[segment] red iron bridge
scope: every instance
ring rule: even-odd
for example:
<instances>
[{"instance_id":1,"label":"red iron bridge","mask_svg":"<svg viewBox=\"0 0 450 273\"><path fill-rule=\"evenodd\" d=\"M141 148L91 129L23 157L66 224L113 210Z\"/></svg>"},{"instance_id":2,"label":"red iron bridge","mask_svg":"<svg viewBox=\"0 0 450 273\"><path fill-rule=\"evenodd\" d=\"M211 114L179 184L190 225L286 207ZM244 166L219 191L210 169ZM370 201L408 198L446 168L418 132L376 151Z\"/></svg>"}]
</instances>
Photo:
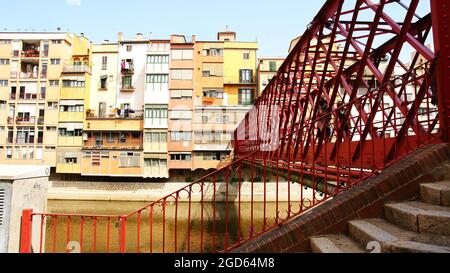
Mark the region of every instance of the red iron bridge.
<instances>
[{"instance_id":1,"label":"red iron bridge","mask_svg":"<svg viewBox=\"0 0 450 273\"><path fill-rule=\"evenodd\" d=\"M126 215L92 215L44 213L28 210L23 211L21 222L20 252L72 252L68 245L76 241L80 252L229 252L286 224L308 211L334 199L338 195L364 182L423 146L435 143L448 143L450 139L450 3L446 0L421 1L417 0L328 0L309 25L278 71L234 133L234 161L171 194ZM264 188L264 194L256 196L253 187L257 185ZM275 195L276 201L269 210L268 194ZM40 233L31 232L35 225L39 226ZM296 10L286 16L301 16ZM242 193L244 181L248 185ZM269 189L268 182L276 186Z\"/></svg>"}]
</instances>

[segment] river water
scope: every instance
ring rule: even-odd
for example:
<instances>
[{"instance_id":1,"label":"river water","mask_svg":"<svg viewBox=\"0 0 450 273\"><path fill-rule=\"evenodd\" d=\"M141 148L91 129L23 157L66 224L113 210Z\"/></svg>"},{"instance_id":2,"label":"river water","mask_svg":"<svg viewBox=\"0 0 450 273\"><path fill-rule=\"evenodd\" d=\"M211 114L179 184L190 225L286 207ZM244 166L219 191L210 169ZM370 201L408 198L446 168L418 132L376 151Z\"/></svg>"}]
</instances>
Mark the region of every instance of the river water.
<instances>
[{"instance_id":1,"label":"river water","mask_svg":"<svg viewBox=\"0 0 450 273\"><path fill-rule=\"evenodd\" d=\"M215 206L211 203L204 203L202 207L201 203L178 203L177 210L175 204L169 204L162 209L161 206L156 206L152 211L152 218L149 212L145 211L139 217L136 215L127 219L126 226L126 252L210 252L214 249L222 249L236 241L238 237L247 238L252 229L257 232L262 230L265 217L267 226L274 224L277 208L280 218L286 217L288 206L287 202L273 203L253 203L230 204L219 203ZM76 253L81 245L81 252L119 252L119 226L118 219L113 219L109 221L105 219L95 221L91 218L70 217L69 222L67 217L46 218L45 247L45 252L65 252L69 249ZM136 202L100 201L70 201L48 200L48 213L57 213L117 215L125 215L139 208L144 207L147 203ZM298 211L299 207L298 203L291 203L292 211Z\"/></svg>"}]
</instances>

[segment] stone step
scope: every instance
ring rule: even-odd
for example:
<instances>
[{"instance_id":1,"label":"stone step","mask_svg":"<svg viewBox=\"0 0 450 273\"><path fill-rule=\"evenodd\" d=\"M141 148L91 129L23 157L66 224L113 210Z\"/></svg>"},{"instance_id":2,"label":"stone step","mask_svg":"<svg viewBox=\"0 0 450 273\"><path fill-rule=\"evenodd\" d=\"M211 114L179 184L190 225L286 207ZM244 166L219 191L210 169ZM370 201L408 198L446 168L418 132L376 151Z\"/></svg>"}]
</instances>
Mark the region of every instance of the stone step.
<instances>
[{"instance_id":1,"label":"stone step","mask_svg":"<svg viewBox=\"0 0 450 273\"><path fill-rule=\"evenodd\" d=\"M442 182L422 184L420 186L420 193L421 199L425 202L436 205L449 206L450 206L450 181L444 181Z\"/></svg>"},{"instance_id":2,"label":"stone step","mask_svg":"<svg viewBox=\"0 0 450 273\"><path fill-rule=\"evenodd\" d=\"M431 252L435 251L440 252L450 252L450 236L431 234L421 234L404 229L389 222L384 219L374 218L373 219L355 220L349 222L349 233L352 238L365 248L369 245L375 246L379 244L380 252Z\"/></svg>"},{"instance_id":3,"label":"stone step","mask_svg":"<svg viewBox=\"0 0 450 273\"><path fill-rule=\"evenodd\" d=\"M358 243L353 240L347 236L340 234L329 234L325 235L316 236L311 238L311 251L314 253L365 253L365 252Z\"/></svg>"},{"instance_id":4,"label":"stone step","mask_svg":"<svg viewBox=\"0 0 450 273\"><path fill-rule=\"evenodd\" d=\"M413 201L411 202L388 204L385 205L385 215L387 219L393 223L412 231L422 233L431 233L443 235L450 235L450 207L440 206L430 204L418 201Z\"/></svg>"},{"instance_id":5,"label":"stone step","mask_svg":"<svg viewBox=\"0 0 450 273\"><path fill-rule=\"evenodd\" d=\"M422 243L410 241L398 241L393 243L390 247L390 251L392 252L399 253L450 253L450 247L442 247L444 246L433 245Z\"/></svg>"}]
</instances>

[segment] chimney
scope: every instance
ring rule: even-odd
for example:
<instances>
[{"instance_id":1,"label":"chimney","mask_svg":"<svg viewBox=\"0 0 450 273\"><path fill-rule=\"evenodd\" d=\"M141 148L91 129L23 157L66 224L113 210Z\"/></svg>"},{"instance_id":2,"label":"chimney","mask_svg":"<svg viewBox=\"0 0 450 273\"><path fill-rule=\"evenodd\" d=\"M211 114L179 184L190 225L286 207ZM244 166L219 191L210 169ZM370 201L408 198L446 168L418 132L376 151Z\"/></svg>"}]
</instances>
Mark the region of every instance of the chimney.
<instances>
[{"instance_id":1,"label":"chimney","mask_svg":"<svg viewBox=\"0 0 450 273\"><path fill-rule=\"evenodd\" d=\"M119 43L120 42L123 40L123 32L118 32L117 38Z\"/></svg>"},{"instance_id":2,"label":"chimney","mask_svg":"<svg viewBox=\"0 0 450 273\"><path fill-rule=\"evenodd\" d=\"M192 35L192 43L195 43L196 39L196 35Z\"/></svg>"},{"instance_id":3,"label":"chimney","mask_svg":"<svg viewBox=\"0 0 450 273\"><path fill-rule=\"evenodd\" d=\"M142 33L137 33L136 35L136 39L137 41L141 41L144 40L144 37Z\"/></svg>"}]
</instances>

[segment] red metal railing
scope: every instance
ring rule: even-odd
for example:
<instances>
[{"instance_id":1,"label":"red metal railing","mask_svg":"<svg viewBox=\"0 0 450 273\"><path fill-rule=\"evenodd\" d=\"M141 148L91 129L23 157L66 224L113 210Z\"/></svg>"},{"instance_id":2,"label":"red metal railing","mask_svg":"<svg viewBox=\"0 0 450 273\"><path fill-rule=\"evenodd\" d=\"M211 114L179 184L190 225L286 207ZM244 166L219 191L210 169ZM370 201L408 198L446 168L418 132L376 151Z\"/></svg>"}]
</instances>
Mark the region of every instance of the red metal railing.
<instances>
[{"instance_id":1,"label":"red metal railing","mask_svg":"<svg viewBox=\"0 0 450 273\"><path fill-rule=\"evenodd\" d=\"M33 220L40 219L40 239L36 245L30 244L31 237L26 228L21 237L21 244L25 250L55 252L66 251L68 242L77 241L82 252L219 252L228 251L284 223L374 175L416 149L429 143L446 141L447 129L439 124L447 124L448 115L442 99L449 95L441 89L443 78L439 69L445 60L425 46L432 24L431 15L417 15L419 0L413 0L407 5L394 1L381 0L377 5L368 0L346 1L330 1L322 8L250 111L236 130L233 140L235 161L160 199L127 215L110 216L23 212L22 224L28 227ZM404 21L400 24L389 17L392 8L404 8ZM401 57L404 51L412 48L412 58L407 65Z\"/></svg>"}]
</instances>

